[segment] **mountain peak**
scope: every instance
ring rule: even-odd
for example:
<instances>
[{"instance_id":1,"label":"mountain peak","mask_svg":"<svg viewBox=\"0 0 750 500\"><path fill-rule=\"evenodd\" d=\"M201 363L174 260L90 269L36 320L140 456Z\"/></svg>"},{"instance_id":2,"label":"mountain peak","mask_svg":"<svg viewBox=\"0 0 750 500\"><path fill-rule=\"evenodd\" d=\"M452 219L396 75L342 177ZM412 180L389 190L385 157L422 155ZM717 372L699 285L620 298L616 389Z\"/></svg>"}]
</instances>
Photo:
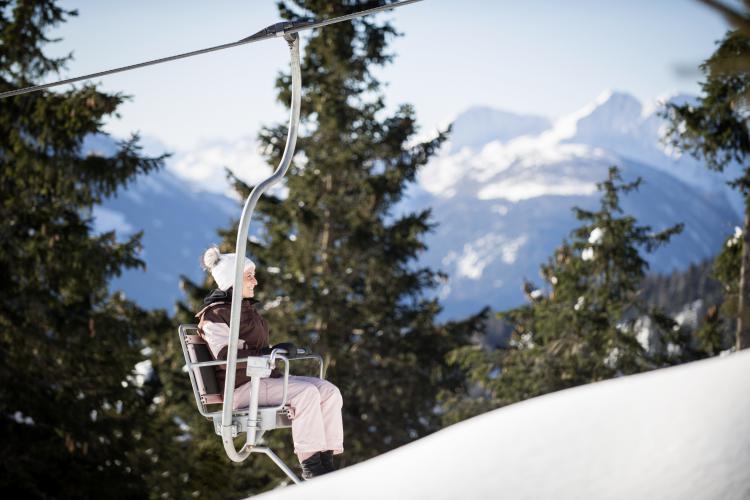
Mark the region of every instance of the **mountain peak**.
<instances>
[{"instance_id":1,"label":"mountain peak","mask_svg":"<svg viewBox=\"0 0 750 500\"><path fill-rule=\"evenodd\" d=\"M551 123L547 118L533 115L520 115L483 106L474 106L461 113L455 118L449 140L451 147L451 152L456 152L466 148L476 151L488 143L497 140L501 142L505 142L524 135L537 135L551 127Z\"/></svg>"},{"instance_id":2,"label":"mountain peak","mask_svg":"<svg viewBox=\"0 0 750 500\"><path fill-rule=\"evenodd\" d=\"M640 101L630 93L611 89L606 89L596 97L593 102L598 106L595 107L610 106L635 105L640 106Z\"/></svg>"},{"instance_id":3,"label":"mountain peak","mask_svg":"<svg viewBox=\"0 0 750 500\"><path fill-rule=\"evenodd\" d=\"M603 135L622 134L628 134L640 124L642 116L643 107L639 100L630 94L622 92L616 92L608 90L599 95L594 101L575 114L575 140L581 142L588 143Z\"/></svg>"}]
</instances>

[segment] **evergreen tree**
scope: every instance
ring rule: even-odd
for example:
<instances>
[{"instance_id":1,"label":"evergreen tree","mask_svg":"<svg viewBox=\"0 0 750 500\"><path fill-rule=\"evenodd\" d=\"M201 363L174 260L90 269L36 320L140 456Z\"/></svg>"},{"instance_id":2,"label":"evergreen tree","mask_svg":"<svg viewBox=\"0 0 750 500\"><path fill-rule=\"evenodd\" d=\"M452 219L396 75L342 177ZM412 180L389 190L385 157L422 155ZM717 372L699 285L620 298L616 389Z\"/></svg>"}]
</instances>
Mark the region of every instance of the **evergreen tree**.
<instances>
[{"instance_id":1,"label":"evergreen tree","mask_svg":"<svg viewBox=\"0 0 750 500\"><path fill-rule=\"evenodd\" d=\"M702 343L713 352L720 352L727 349L726 341L723 341L730 329L737 330L736 325L739 315L738 308L741 303L739 299L740 291L740 285L739 272L741 268L741 260L744 253L743 234L740 228L736 228L735 233L728 238L713 263L712 272L713 277L723 286L724 300L715 310L709 311L706 318L707 323L698 333Z\"/></svg>"},{"instance_id":2,"label":"evergreen tree","mask_svg":"<svg viewBox=\"0 0 750 500\"><path fill-rule=\"evenodd\" d=\"M120 143L115 156L82 155L83 138L100 131L104 118L113 114L126 97L120 94L106 94L89 85L59 93L39 92L0 100L0 276L0 415L0 492L28 498L129 498L149 496L145 478L152 472L153 460L144 450L153 436L170 437L170 428L152 429L148 414L152 391L134 376L134 366L143 359L141 338L164 330L168 322L163 312L146 313L118 294L107 293L108 280L125 269L144 266L138 258L140 234L120 241L115 233L93 234L91 208L135 178L159 167L163 159L141 156L137 136ZM53 0L4 1L0 1L0 91L31 85L62 69L70 57L47 58L43 51L49 29L77 13L60 8Z\"/></svg>"},{"instance_id":3,"label":"evergreen tree","mask_svg":"<svg viewBox=\"0 0 750 500\"><path fill-rule=\"evenodd\" d=\"M414 259L426 248L421 238L431 227L429 210L399 215L393 212L408 185L445 139L443 134L427 142L408 145L417 131L412 107L403 104L392 116L383 117L385 104L370 68L388 63L393 57L385 51L388 39L397 34L390 24L363 19L315 32L307 44L302 70L303 92L303 123L309 132L301 138L298 148L302 159L288 180L289 203L269 203L265 240L253 249L262 265L267 297L274 297L279 305L267 312L285 333L325 354L328 376L340 387L345 398L345 423L349 464L420 438L440 427L434 411L436 387L455 382L443 362L444 355L478 325L477 318L444 327L436 326L437 300L424 298L424 291L436 285L438 276L431 269L414 267ZM333 2L310 0L283 3L281 16L292 21L312 17L332 17L381 5L383 1ZM261 138L268 148L271 164L279 162L284 127L266 130ZM280 101L289 101L289 75L284 75L278 82Z\"/></svg>"},{"instance_id":4,"label":"evergreen tree","mask_svg":"<svg viewBox=\"0 0 750 500\"><path fill-rule=\"evenodd\" d=\"M667 275L653 275L646 278L641 285L639 294L644 302L671 315L683 314L689 308L695 315L695 323L688 318L682 328L692 329L700 350L711 356L715 355L732 348L734 341L734 328L730 318L736 317L737 289L736 271L739 267L739 234L727 239L726 246L734 247L734 252L723 251L719 257L692 264L685 270L677 270Z\"/></svg>"},{"instance_id":5,"label":"evergreen tree","mask_svg":"<svg viewBox=\"0 0 750 500\"><path fill-rule=\"evenodd\" d=\"M678 363L704 356L687 333L666 315L644 303L639 294L641 282L648 267L638 249L651 251L664 244L683 228L679 225L654 234L648 226L640 226L632 216L621 215L620 196L637 188L640 182L623 183L617 167L611 167L607 180L597 185L603 194L600 209L593 212L575 208L576 217L584 223L572 232L572 241L563 243L540 271L546 285L543 290L530 283L525 284L529 304L500 314L503 319L515 326L509 347L487 352L480 347L466 346L451 352L451 361L466 371L474 393L463 391L443 394L443 405L451 409L446 418L451 422L491 409L562 389ZM651 330L650 339L638 338Z\"/></svg>"},{"instance_id":6,"label":"evergreen tree","mask_svg":"<svg viewBox=\"0 0 750 500\"><path fill-rule=\"evenodd\" d=\"M307 42L302 67L302 126L295 159L286 178L286 200L267 195L259 201L251 233L261 228L259 237L250 244L250 255L257 263L258 297L263 304L262 312L271 326L271 342L290 340L324 355L327 378L340 387L344 400L345 451L340 463L353 464L438 430L441 421L435 410L437 388L457 385L461 373L445 365L444 356L480 326L480 316L443 326L435 324L440 305L424 295L440 278L433 270L416 266L415 259L424 248L423 235L432 227L429 210L398 215L394 210L409 183L442 143L443 134L427 142L410 144L417 130L412 107L404 105L387 117L379 83L370 70L392 60L385 46L396 33L391 25L364 18L314 31ZM281 17L291 20L334 17L381 5L381 1L332 2L323 0L280 2ZM263 130L260 138L270 164L275 167L281 156L287 132L284 125ZM195 293L185 311L194 312L207 288L187 282L186 289ZM278 78L279 100L288 105L290 98L290 74ZM289 436L274 435L271 442L279 444L282 457L292 461ZM223 232L222 252L234 251L236 227ZM234 178L238 193L245 198L252 188Z\"/></svg>"},{"instance_id":7,"label":"evergreen tree","mask_svg":"<svg viewBox=\"0 0 750 500\"><path fill-rule=\"evenodd\" d=\"M741 237L742 251L738 265L733 271L733 277L737 282L737 308L736 349L742 349L750 346L750 165L746 164L750 157L750 131L747 120L750 101L750 74L747 69L750 58L750 34L742 31L728 33L712 56L700 66L707 80L701 84L703 93L697 104L668 105L666 115L670 122L669 135L674 146L705 160L708 168L721 172L734 161L744 166L741 176L729 183L741 192L745 199L745 214Z\"/></svg>"},{"instance_id":8,"label":"evergreen tree","mask_svg":"<svg viewBox=\"0 0 750 500\"><path fill-rule=\"evenodd\" d=\"M703 303L700 307L701 312L706 312L709 307L718 305L724 302L723 286L714 274L714 258L708 258L699 262L690 264L689 268L682 270L674 270L668 274L653 274L646 277L642 283L640 295L646 303L659 308L670 314L677 314L684 310L685 306L699 300Z\"/></svg>"}]
</instances>

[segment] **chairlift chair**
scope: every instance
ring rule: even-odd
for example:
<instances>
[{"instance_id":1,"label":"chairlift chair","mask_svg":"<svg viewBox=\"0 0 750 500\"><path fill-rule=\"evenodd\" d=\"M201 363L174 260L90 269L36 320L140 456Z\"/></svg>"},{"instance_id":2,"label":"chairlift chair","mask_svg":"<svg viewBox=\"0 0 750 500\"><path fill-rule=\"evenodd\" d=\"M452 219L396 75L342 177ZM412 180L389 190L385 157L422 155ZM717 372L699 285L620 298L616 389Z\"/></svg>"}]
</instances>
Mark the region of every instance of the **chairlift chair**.
<instances>
[{"instance_id":1,"label":"chairlift chair","mask_svg":"<svg viewBox=\"0 0 750 500\"><path fill-rule=\"evenodd\" d=\"M248 357L240 361L247 363L247 374L251 379L250 401L246 409L233 411L239 329L242 295L235 292L232 297L228 351L226 360L215 360L194 325L179 325L179 337L199 412L213 422L215 432L222 437L225 450L230 459L241 463L253 453L266 453L296 484L301 481L291 470L272 450L260 445L263 434L267 431L291 426L286 404L289 372L289 360L294 359L318 359L320 364L320 375L323 379L323 362L320 356L301 351L289 353L282 349L274 349L270 355ZM288 169L295 150L300 112L301 78L299 46L299 36L295 33L286 33L287 23L279 23L263 30L256 35L266 36L270 31L276 36L283 36L289 46L291 54L292 94L291 111L286 145L279 165L272 175L254 187L244 206L240 219L236 244L236 255L245 256L250 221L258 200L267 189L282 179ZM283 398L279 405L267 407L258 407L258 395L261 378L269 377L278 359L284 362ZM220 365L227 365L224 393L220 395L214 369ZM244 259L238 257L233 290L242 290ZM242 433L246 433L247 438L243 447L237 452L233 439ZM222 404L221 411L209 411L208 406Z\"/></svg>"},{"instance_id":2,"label":"chairlift chair","mask_svg":"<svg viewBox=\"0 0 750 500\"><path fill-rule=\"evenodd\" d=\"M324 378L322 356L297 348L297 353L290 353L277 347L268 355L244 358L237 362L247 362L247 373L251 378L250 400L247 407L232 412L231 417L232 439L242 433L247 433L247 438L241 454L247 451L245 458L251 453L263 453L269 456L289 478L297 484L301 481L288 466L269 448L261 445L264 433L274 429L291 427L287 402L287 395L290 360L317 360L320 368L319 377ZM229 364L226 360L215 360L210 351L207 344L199 334L197 325L180 325L178 332L197 407L200 414L213 422L215 431L218 435L222 435L222 410L211 410L224 403L224 398L219 389L215 371L216 366ZM274 406L258 406L258 389L262 378L269 377L277 361L282 361L284 366L282 402ZM231 400L228 407L232 407Z\"/></svg>"}]
</instances>

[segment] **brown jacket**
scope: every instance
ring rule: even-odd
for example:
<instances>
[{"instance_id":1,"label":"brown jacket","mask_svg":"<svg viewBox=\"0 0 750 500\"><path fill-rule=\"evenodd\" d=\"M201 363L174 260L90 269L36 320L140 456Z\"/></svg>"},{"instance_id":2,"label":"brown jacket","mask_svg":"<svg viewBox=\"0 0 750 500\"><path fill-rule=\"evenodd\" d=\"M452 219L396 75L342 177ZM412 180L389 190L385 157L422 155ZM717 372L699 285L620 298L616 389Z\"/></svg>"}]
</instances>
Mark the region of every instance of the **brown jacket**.
<instances>
[{"instance_id":1,"label":"brown jacket","mask_svg":"<svg viewBox=\"0 0 750 500\"><path fill-rule=\"evenodd\" d=\"M199 320L198 327L201 337L207 342L214 359L221 360L227 360L231 306L231 294L227 294L214 298L215 292L211 297L215 300L207 304L196 316ZM269 346L269 328L267 322L255 309L256 300L244 298L242 302L237 359L261 355L261 349ZM246 363L238 363L236 368L235 387L236 388L251 380L246 374ZM216 366L217 383L223 393L226 376L226 366Z\"/></svg>"}]
</instances>

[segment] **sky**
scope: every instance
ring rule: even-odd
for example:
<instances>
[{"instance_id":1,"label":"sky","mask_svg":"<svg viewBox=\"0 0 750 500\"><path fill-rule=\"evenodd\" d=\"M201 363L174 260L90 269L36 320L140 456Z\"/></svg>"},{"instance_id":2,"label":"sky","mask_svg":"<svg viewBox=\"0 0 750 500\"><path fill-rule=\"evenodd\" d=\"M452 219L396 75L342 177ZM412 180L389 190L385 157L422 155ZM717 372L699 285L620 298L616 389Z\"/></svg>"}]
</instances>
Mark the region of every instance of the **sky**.
<instances>
[{"instance_id":1,"label":"sky","mask_svg":"<svg viewBox=\"0 0 750 500\"><path fill-rule=\"evenodd\" d=\"M389 45L396 56L394 63L377 71L390 109L405 102L413 104L424 133L446 124L459 113L476 105L555 118L578 110L606 89L629 92L645 103L663 95L678 92L699 92L697 65L709 56L728 27L721 17L694 0L637 0L621 1L575 0L479 1L426 0L377 17L391 20L402 34ZM283 40L271 40L99 79L102 91L125 93L132 97L106 125L105 130L120 138L138 131L152 143L182 155L205 148L252 140L262 126L288 120L285 107L276 101L274 82L279 71L288 68L288 51ZM279 20L274 0L200 2L196 0L105 2L89 0L63 0L62 6L80 13L50 33L63 41L47 46L50 56L72 52L75 58L60 77L71 77L238 40Z\"/></svg>"}]
</instances>

